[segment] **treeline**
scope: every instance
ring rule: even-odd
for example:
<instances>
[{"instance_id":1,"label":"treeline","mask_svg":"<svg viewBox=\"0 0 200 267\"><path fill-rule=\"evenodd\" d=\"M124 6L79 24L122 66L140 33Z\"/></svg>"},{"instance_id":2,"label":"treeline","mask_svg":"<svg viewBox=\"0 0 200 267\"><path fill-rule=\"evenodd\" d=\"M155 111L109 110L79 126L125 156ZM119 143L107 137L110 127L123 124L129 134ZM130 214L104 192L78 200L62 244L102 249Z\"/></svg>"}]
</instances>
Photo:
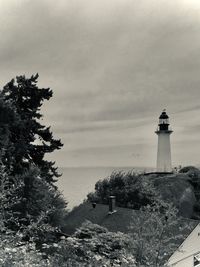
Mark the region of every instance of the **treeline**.
<instances>
[{"instance_id":1,"label":"treeline","mask_svg":"<svg viewBox=\"0 0 200 267\"><path fill-rule=\"evenodd\" d=\"M104 204L108 204L108 200L110 195L116 196L117 205L121 207L136 209L140 209L140 208L149 204L152 204L154 200L158 197L158 195L155 190L152 182L148 179L144 175L138 174L132 171L127 172L119 171L114 171L110 176L102 180L99 180L95 185L95 191L88 194L87 197L88 201L100 203Z\"/></svg>"}]
</instances>

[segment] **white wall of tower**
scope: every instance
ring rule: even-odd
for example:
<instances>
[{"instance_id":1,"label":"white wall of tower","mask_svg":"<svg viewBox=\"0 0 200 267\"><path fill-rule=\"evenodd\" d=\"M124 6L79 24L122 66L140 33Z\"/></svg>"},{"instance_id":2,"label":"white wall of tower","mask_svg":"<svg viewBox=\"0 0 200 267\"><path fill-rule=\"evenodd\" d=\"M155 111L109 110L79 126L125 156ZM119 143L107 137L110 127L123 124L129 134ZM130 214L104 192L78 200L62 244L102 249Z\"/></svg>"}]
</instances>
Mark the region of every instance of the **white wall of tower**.
<instances>
[{"instance_id":1,"label":"white wall of tower","mask_svg":"<svg viewBox=\"0 0 200 267\"><path fill-rule=\"evenodd\" d=\"M158 134L158 143L157 160L157 172L170 172L172 171L171 156L170 138L170 132L166 132L162 131L156 134Z\"/></svg>"}]
</instances>

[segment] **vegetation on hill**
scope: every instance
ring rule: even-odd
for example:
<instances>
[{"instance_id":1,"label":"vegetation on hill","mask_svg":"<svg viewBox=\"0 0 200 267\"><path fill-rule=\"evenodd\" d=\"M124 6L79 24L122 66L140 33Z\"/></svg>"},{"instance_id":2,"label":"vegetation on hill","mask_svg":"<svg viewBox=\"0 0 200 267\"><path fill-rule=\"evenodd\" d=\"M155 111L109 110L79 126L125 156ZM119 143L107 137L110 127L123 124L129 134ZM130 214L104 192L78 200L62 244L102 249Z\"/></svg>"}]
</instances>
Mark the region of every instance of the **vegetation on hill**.
<instances>
[{"instance_id":1,"label":"vegetation on hill","mask_svg":"<svg viewBox=\"0 0 200 267\"><path fill-rule=\"evenodd\" d=\"M135 259L136 266L152 266L156 267L164 265L170 256L183 241L185 238L198 223L193 220L185 219L178 215L178 211L172 203L167 203L161 198L158 196L152 203L142 207L138 210L127 209L127 208L116 207L116 212L111 215L108 214L108 206L98 203L94 209L91 204L86 202L73 210L69 215L68 220L68 227L71 228L71 232L73 233L72 228L75 229L79 228L81 224L84 220L90 220L94 223L98 223L103 226L108 228L111 231L115 231L119 230L128 235L132 253Z\"/></svg>"},{"instance_id":2,"label":"vegetation on hill","mask_svg":"<svg viewBox=\"0 0 200 267\"><path fill-rule=\"evenodd\" d=\"M87 200L91 202L95 202L104 204L108 204L109 195L116 195L117 206L128 208L138 209L140 212L138 216L133 215L130 224L130 236L133 249L132 251L136 261L136 266L164 266L170 255L174 252L178 245L180 245L179 240L183 240L183 237L191 231L194 226L193 224L188 224L187 220L183 220L180 215L187 217L194 216L193 207L199 203L196 200L199 192L200 172L197 168L191 167L185 167L175 174L151 174L147 175L141 174L136 174L132 172L115 172L109 177L96 183L94 192L88 194ZM179 229L180 233L176 231Z\"/></svg>"},{"instance_id":3,"label":"vegetation on hill","mask_svg":"<svg viewBox=\"0 0 200 267\"><path fill-rule=\"evenodd\" d=\"M183 168L178 172L186 175L188 181L192 186L195 197L194 210L193 217L197 219L200 219L200 170L197 168L193 166L188 166Z\"/></svg>"},{"instance_id":4,"label":"vegetation on hill","mask_svg":"<svg viewBox=\"0 0 200 267\"><path fill-rule=\"evenodd\" d=\"M136 209L151 203L156 196L156 193L151 182L147 177L131 172L115 171L107 178L98 181L95 185L95 191L88 194L87 197L88 201L100 203L104 204L108 204L109 196L112 195L116 196L117 206Z\"/></svg>"},{"instance_id":5,"label":"vegetation on hill","mask_svg":"<svg viewBox=\"0 0 200 267\"><path fill-rule=\"evenodd\" d=\"M198 218L200 215L200 170L194 167L183 167L178 173L161 175L163 174L151 174L147 175L141 174L137 174L133 172L114 172L108 177L102 180L99 180L95 185L95 190L87 195L87 201L105 204L108 204L109 195L116 195L117 206L129 208L138 209L152 203L160 196L167 202L172 202L179 211L182 216L187 217Z\"/></svg>"}]
</instances>

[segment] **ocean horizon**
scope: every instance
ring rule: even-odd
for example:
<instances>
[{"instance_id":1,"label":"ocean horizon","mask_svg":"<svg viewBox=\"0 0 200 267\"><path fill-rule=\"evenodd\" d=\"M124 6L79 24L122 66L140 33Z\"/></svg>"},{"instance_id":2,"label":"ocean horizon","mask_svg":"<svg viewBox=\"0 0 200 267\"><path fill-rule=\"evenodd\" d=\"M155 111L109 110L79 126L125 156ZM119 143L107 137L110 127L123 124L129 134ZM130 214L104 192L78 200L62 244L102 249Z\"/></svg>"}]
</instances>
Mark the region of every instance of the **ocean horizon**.
<instances>
[{"instance_id":1,"label":"ocean horizon","mask_svg":"<svg viewBox=\"0 0 200 267\"><path fill-rule=\"evenodd\" d=\"M95 184L98 180L103 179L110 176L113 171L122 171L129 172L127 171L146 172L153 171L155 168L145 167L128 167L130 166L122 167L114 167L108 166L104 167L103 166L99 167L65 167L59 168L59 172L63 175L58 178L57 186L62 193L65 199L68 203L67 208L71 209L83 202L86 198L88 193L94 191Z\"/></svg>"}]
</instances>

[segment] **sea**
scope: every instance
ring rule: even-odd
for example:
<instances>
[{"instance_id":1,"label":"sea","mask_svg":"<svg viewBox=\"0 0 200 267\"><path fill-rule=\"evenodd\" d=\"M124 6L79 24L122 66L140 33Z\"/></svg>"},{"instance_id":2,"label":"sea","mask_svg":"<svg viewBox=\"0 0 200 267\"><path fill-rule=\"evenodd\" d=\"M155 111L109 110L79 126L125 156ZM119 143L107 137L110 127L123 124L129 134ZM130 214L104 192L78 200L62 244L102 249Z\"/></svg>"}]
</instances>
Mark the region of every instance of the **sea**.
<instances>
[{"instance_id":1,"label":"sea","mask_svg":"<svg viewBox=\"0 0 200 267\"><path fill-rule=\"evenodd\" d=\"M150 168L139 167L135 168L131 167L66 167L64 168L60 168L59 171L62 175L62 176L58 178L57 186L62 193L65 199L68 203L67 208L70 210L81 203L86 199L88 193L94 191L95 183L99 180L103 179L110 176L113 171L122 171L126 172L131 171L141 172L146 171L151 171Z\"/></svg>"}]
</instances>

